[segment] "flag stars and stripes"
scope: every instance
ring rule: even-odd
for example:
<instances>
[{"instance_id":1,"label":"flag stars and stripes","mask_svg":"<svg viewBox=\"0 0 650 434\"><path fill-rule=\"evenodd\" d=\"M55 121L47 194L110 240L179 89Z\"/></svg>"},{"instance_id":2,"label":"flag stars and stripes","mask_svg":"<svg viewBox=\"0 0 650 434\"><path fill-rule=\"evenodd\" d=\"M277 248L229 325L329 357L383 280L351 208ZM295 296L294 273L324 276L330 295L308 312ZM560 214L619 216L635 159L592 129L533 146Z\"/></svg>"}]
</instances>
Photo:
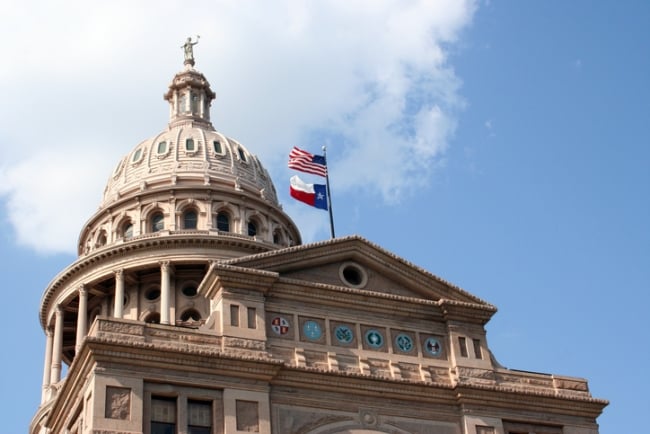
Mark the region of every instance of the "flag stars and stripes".
<instances>
[{"instance_id":1,"label":"flag stars and stripes","mask_svg":"<svg viewBox=\"0 0 650 434\"><path fill-rule=\"evenodd\" d=\"M320 155L316 155L300 149L294 146L289 155L288 167L299 171L325 177L327 176L327 167L325 157Z\"/></svg>"}]
</instances>

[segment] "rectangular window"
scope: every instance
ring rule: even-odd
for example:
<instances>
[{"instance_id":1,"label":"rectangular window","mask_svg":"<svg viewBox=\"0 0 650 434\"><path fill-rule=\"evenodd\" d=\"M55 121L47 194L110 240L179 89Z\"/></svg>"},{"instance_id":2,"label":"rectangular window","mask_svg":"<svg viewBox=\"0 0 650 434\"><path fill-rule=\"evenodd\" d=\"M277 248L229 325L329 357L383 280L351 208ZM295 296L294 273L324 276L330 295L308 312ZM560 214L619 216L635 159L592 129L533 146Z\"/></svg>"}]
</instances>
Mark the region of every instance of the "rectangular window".
<instances>
[{"instance_id":1,"label":"rectangular window","mask_svg":"<svg viewBox=\"0 0 650 434\"><path fill-rule=\"evenodd\" d=\"M467 348L466 339L465 337L459 337L458 340L460 349L460 353L461 357L468 357L468 352Z\"/></svg>"},{"instance_id":2,"label":"rectangular window","mask_svg":"<svg viewBox=\"0 0 650 434\"><path fill-rule=\"evenodd\" d=\"M480 339L473 339L473 347L475 358L480 359L482 359L481 343Z\"/></svg>"},{"instance_id":3,"label":"rectangular window","mask_svg":"<svg viewBox=\"0 0 650 434\"><path fill-rule=\"evenodd\" d=\"M255 329L256 327L256 309L254 308L251 307L247 308L247 316L248 328Z\"/></svg>"},{"instance_id":4,"label":"rectangular window","mask_svg":"<svg viewBox=\"0 0 650 434\"><path fill-rule=\"evenodd\" d=\"M151 402L151 434L176 434L176 398L162 397L152 397Z\"/></svg>"},{"instance_id":5,"label":"rectangular window","mask_svg":"<svg viewBox=\"0 0 650 434\"><path fill-rule=\"evenodd\" d=\"M193 138L187 138L186 141L185 145L186 151L193 151L195 150Z\"/></svg>"},{"instance_id":6,"label":"rectangular window","mask_svg":"<svg viewBox=\"0 0 650 434\"><path fill-rule=\"evenodd\" d=\"M222 154L222 149L220 141L213 141L213 148L215 153Z\"/></svg>"},{"instance_id":7,"label":"rectangular window","mask_svg":"<svg viewBox=\"0 0 650 434\"><path fill-rule=\"evenodd\" d=\"M196 94L192 93L191 96L191 112L194 114L198 114L198 97Z\"/></svg>"},{"instance_id":8,"label":"rectangular window","mask_svg":"<svg viewBox=\"0 0 650 434\"><path fill-rule=\"evenodd\" d=\"M187 101L187 96L186 94L182 94L179 99L179 112L182 113L186 113L188 112Z\"/></svg>"},{"instance_id":9,"label":"rectangular window","mask_svg":"<svg viewBox=\"0 0 650 434\"><path fill-rule=\"evenodd\" d=\"M238 327L239 325L239 306L237 305L231 304L230 307L230 320L231 326Z\"/></svg>"},{"instance_id":10,"label":"rectangular window","mask_svg":"<svg viewBox=\"0 0 650 434\"><path fill-rule=\"evenodd\" d=\"M188 400L188 434L212 434L212 406L211 402Z\"/></svg>"}]
</instances>

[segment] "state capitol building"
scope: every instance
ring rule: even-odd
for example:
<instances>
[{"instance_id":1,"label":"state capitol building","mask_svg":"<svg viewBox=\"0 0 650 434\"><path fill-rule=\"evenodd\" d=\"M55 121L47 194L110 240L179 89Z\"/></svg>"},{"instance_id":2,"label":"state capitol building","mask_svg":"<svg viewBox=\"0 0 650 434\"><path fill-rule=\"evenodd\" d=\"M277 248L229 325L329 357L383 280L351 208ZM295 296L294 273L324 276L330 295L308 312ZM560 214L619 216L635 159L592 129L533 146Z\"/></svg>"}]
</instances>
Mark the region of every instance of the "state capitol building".
<instances>
[{"instance_id":1,"label":"state capitol building","mask_svg":"<svg viewBox=\"0 0 650 434\"><path fill-rule=\"evenodd\" d=\"M214 95L205 76L195 68L194 56L186 44L185 64L172 80L164 97L169 106L169 124L160 132L138 144L115 165L104 190L100 208L80 230L77 260L59 273L44 290L38 317L46 336L41 401L29 429L30 434L536 434L598 434L597 418L608 402L591 396L585 379L507 369L497 363L488 346L485 327L496 307L361 237L349 236L303 245L299 229L281 207L271 177L257 157L242 144L214 129L209 112Z\"/></svg>"}]
</instances>

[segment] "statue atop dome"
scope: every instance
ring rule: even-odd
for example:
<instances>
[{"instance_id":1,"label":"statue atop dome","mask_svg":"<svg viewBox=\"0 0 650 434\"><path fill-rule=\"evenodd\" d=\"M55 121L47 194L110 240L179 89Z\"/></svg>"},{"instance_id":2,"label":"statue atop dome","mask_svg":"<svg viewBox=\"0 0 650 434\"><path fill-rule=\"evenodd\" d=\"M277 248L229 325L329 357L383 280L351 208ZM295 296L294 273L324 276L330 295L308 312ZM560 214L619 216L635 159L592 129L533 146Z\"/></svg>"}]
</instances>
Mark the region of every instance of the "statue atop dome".
<instances>
[{"instance_id":1,"label":"statue atop dome","mask_svg":"<svg viewBox=\"0 0 650 434\"><path fill-rule=\"evenodd\" d=\"M186 65L188 64L194 67L195 63L193 52L193 46L197 44L200 37L198 34L196 42L192 42L192 38L189 36L183 46L180 47L184 49L184 64Z\"/></svg>"}]
</instances>

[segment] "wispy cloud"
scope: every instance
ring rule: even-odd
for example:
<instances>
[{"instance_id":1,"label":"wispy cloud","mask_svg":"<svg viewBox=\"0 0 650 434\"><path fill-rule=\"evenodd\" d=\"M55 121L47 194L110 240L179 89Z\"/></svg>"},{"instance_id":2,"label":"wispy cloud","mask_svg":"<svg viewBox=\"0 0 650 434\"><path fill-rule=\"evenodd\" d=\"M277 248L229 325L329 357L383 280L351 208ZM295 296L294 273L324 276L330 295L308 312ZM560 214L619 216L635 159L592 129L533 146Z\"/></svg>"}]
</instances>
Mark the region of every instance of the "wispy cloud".
<instances>
[{"instance_id":1,"label":"wispy cloud","mask_svg":"<svg viewBox=\"0 0 650 434\"><path fill-rule=\"evenodd\" d=\"M241 141L264 160L273 173L286 174L284 166L289 147L297 144L317 149L327 143L337 195L362 187L387 203L393 203L429 180L429 175L439 164L453 136L463 102L459 91L460 83L447 59L447 49L470 23L476 6L473 1L327 1L306 3L292 0L269 3L163 1L153 8L126 1L103 3L72 1L56 6L44 1L36 5L10 0L0 20L0 38L13 41L2 52L10 67L0 69L0 89L8 103L0 107L3 124L0 137L0 191L19 241L42 251L72 251L81 223L93 213L113 164L142 140L166 126L166 103L160 98L173 74L181 68L181 45L186 36L201 34L201 42L195 49L197 67L208 76L218 97L213 106L213 122L218 130Z\"/></svg>"}]
</instances>

